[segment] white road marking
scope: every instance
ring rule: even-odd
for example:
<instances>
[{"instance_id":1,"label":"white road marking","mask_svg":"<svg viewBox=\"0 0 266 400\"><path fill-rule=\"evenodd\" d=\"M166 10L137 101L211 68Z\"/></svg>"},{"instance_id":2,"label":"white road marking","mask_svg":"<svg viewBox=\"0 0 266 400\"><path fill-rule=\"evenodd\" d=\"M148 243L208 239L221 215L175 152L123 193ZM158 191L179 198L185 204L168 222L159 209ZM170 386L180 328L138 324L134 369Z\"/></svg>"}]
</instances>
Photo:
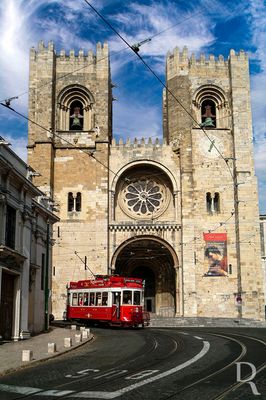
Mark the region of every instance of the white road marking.
<instances>
[{"instance_id":1,"label":"white road marking","mask_svg":"<svg viewBox=\"0 0 266 400\"><path fill-rule=\"evenodd\" d=\"M12 386L10 385L0 384L0 391L8 392L13 393L18 393L27 395L30 394L34 394L43 390L44 389L30 387Z\"/></svg>"},{"instance_id":2,"label":"white road marking","mask_svg":"<svg viewBox=\"0 0 266 400\"><path fill-rule=\"evenodd\" d=\"M204 339L198 336L195 336L193 337L199 340L203 340Z\"/></svg>"},{"instance_id":3,"label":"white road marking","mask_svg":"<svg viewBox=\"0 0 266 400\"><path fill-rule=\"evenodd\" d=\"M145 370L130 376L131 377L127 377L124 379L128 380L132 380L130 379L135 380L140 379L153 374L157 372L159 372L159 370Z\"/></svg>"},{"instance_id":4,"label":"white road marking","mask_svg":"<svg viewBox=\"0 0 266 400\"><path fill-rule=\"evenodd\" d=\"M111 371L101 375L94 378L92 379L96 380L99 379L103 377L111 377L123 374L124 373L128 372L128 370L114 370L112 371Z\"/></svg>"},{"instance_id":5,"label":"white road marking","mask_svg":"<svg viewBox=\"0 0 266 400\"><path fill-rule=\"evenodd\" d=\"M120 396L124 394L140 387L166 377L179 371L185 368L194 363L206 355L210 348L209 342L203 340L203 347L201 351L195 356L187 361L169 370L161 373L157 375L131 385L113 392L108 392L100 391L102 392L90 391L78 392L74 393L71 390L71 397L78 398L89 398L108 399L112 399ZM49 391L49 396L53 396L58 397L65 395L66 391L59 391L55 390L45 391L39 388L25 387L15 386L0 384L0 391L15 393L25 394L40 395L40 392L47 394Z\"/></svg>"},{"instance_id":6,"label":"white road marking","mask_svg":"<svg viewBox=\"0 0 266 400\"><path fill-rule=\"evenodd\" d=\"M45 391L38 393L38 395L43 396L52 396L59 397L73 393L75 393L75 391L69 390L63 390L65 391L59 390L61 391L57 390L49 390Z\"/></svg>"},{"instance_id":7,"label":"white road marking","mask_svg":"<svg viewBox=\"0 0 266 400\"><path fill-rule=\"evenodd\" d=\"M203 340L203 347L201 351L195 356L191 359L169 370L159 374L153 377L148 378L142 381L129 386L118 390L113 392L92 392L94 391L81 392L74 394L70 397L81 398L91 398L96 397L99 399L112 399L120 396L128 392L138 388L147 384L163 378L179 371L194 363L200 359L205 355L206 355L209 350L210 346L209 342Z\"/></svg>"},{"instance_id":8,"label":"white road marking","mask_svg":"<svg viewBox=\"0 0 266 400\"><path fill-rule=\"evenodd\" d=\"M88 375L89 372L93 372L96 373L100 371L101 370L95 369L85 369L87 370L83 370L76 373L80 375L74 375L68 374L70 375L65 375L66 378L71 378L75 379L76 378L81 378L79 377Z\"/></svg>"}]
</instances>

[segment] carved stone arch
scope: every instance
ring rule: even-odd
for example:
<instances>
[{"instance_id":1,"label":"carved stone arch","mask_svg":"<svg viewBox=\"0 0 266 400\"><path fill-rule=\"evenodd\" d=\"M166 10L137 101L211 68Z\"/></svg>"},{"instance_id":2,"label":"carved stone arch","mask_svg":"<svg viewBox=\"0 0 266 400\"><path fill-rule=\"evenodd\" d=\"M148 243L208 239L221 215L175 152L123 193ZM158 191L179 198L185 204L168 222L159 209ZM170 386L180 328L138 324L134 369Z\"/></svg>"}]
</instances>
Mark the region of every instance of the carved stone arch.
<instances>
[{"instance_id":1,"label":"carved stone arch","mask_svg":"<svg viewBox=\"0 0 266 400\"><path fill-rule=\"evenodd\" d=\"M66 87L60 92L57 99L58 111L58 118L57 118L59 130L68 131L70 130L70 115L71 105L75 103L81 108L82 130L87 131L93 129L93 106L95 102L94 98L91 92L85 87L81 85L75 84Z\"/></svg>"},{"instance_id":2,"label":"carved stone arch","mask_svg":"<svg viewBox=\"0 0 266 400\"><path fill-rule=\"evenodd\" d=\"M148 160L139 160L130 163L120 169L114 178L111 187L112 198L111 201L111 207L112 219L117 221L140 220L164 220L173 221L177 219L178 199L178 192L176 180L171 171L160 163Z\"/></svg>"},{"instance_id":3,"label":"carved stone arch","mask_svg":"<svg viewBox=\"0 0 266 400\"><path fill-rule=\"evenodd\" d=\"M151 235L138 235L121 243L114 252L111 261L111 268L113 273L123 276L143 278L145 281L145 297L144 301L145 307L148 311L165 316L169 316L180 315L182 299L181 286L181 272L177 255L173 247L165 240L159 237ZM152 310L147 307L148 301L152 303Z\"/></svg>"},{"instance_id":4,"label":"carved stone arch","mask_svg":"<svg viewBox=\"0 0 266 400\"><path fill-rule=\"evenodd\" d=\"M223 89L216 85L207 84L199 87L194 93L192 99L195 115L196 113L196 118L199 123L205 122L202 119L202 108L204 104L209 105L210 106L214 121L215 128L228 128L229 121L228 114L228 100L226 95Z\"/></svg>"},{"instance_id":5,"label":"carved stone arch","mask_svg":"<svg viewBox=\"0 0 266 400\"><path fill-rule=\"evenodd\" d=\"M167 175L170 180L172 184L173 190L176 193L179 189L176 178L169 168L168 168L164 165L156 161L154 161L146 159L138 159L140 160L135 160L126 164L121 168L119 170L115 175L113 178L111 185L111 191L115 193L116 187L118 182L121 177L127 170L132 169L137 166L151 166L160 169Z\"/></svg>"},{"instance_id":6,"label":"carved stone arch","mask_svg":"<svg viewBox=\"0 0 266 400\"><path fill-rule=\"evenodd\" d=\"M111 265L111 270L113 271L115 270L115 266L119 253L127 246L136 242L138 242L142 240L150 240L155 242L165 247L169 252L172 257L173 261L173 267L175 268L179 268L180 264L176 252L172 246L164 239L163 238L151 235L138 235L136 236L128 239L123 242L117 247L112 256Z\"/></svg>"}]
</instances>

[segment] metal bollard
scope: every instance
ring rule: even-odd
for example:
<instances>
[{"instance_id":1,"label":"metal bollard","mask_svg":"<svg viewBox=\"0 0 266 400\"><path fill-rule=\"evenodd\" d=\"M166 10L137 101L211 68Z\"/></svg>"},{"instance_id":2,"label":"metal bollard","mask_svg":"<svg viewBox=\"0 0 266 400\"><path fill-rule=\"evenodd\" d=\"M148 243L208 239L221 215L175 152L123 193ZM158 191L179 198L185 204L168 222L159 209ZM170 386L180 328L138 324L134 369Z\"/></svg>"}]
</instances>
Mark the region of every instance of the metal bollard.
<instances>
[{"instance_id":1,"label":"metal bollard","mask_svg":"<svg viewBox=\"0 0 266 400\"><path fill-rule=\"evenodd\" d=\"M86 328L86 330L85 330L88 334L89 336L90 334L90 328Z\"/></svg>"},{"instance_id":2,"label":"metal bollard","mask_svg":"<svg viewBox=\"0 0 266 400\"><path fill-rule=\"evenodd\" d=\"M57 352L56 351L56 343L48 343L48 352L49 354Z\"/></svg>"},{"instance_id":3,"label":"metal bollard","mask_svg":"<svg viewBox=\"0 0 266 400\"><path fill-rule=\"evenodd\" d=\"M31 361L33 357L33 353L32 350L22 350L22 362L27 362Z\"/></svg>"},{"instance_id":4,"label":"metal bollard","mask_svg":"<svg viewBox=\"0 0 266 400\"><path fill-rule=\"evenodd\" d=\"M77 326L76 328L76 325L71 325L71 330L76 330Z\"/></svg>"},{"instance_id":5,"label":"metal bollard","mask_svg":"<svg viewBox=\"0 0 266 400\"><path fill-rule=\"evenodd\" d=\"M81 342L81 334L75 334L75 342L77 343Z\"/></svg>"},{"instance_id":6,"label":"metal bollard","mask_svg":"<svg viewBox=\"0 0 266 400\"><path fill-rule=\"evenodd\" d=\"M81 326L80 329L81 333L82 332L86 330L86 327L85 326Z\"/></svg>"},{"instance_id":7,"label":"metal bollard","mask_svg":"<svg viewBox=\"0 0 266 400\"><path fill-rule=\"evenodd\" d=\"M65 348L69 348L72 347L72 339L70 338L64 338L64 346Z\"/></svg>"}]
</instances>

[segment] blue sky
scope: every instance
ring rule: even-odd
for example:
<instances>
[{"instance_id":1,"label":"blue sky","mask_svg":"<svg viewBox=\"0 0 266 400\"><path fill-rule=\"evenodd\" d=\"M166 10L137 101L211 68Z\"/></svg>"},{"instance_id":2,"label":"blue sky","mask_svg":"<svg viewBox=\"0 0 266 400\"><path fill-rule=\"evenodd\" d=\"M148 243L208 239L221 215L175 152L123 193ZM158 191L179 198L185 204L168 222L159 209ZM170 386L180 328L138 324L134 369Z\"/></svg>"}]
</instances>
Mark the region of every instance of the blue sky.
<instances>
[{"instance_id":1,"label":"blue sky","mask_svg":"<svg viewBox=\"0 0 266 400\"><path fill-rule=\"evenodd\" d=\"M154 37L151 42L144 44L141 48L141 54L153 69L164 79L165 59L166 52L177 46L181 49L186 45L190 52L228 56L230 49L247 51L250 57L251 89L253 117L254 149L256 172L259 179L260 211L266 214L266 104L265 100L266 84L266 56L265 52L266 2L262 0L217 0L139 1L93 0L92 3L126 39L129 43L133 44L152 36L174 25L176 26ZM125 47L124 43L93 13L83 0L0 0L0 100L26 92L28 85L28 62L29 48L36 47L39 40L54 41L57 51L64 48L67 52L71 49L94 49L98 41L109 43L111 54L112 80L118 87L113 91L117 100L114 104L114 137L162 137L161 86L144 67L130 50L125 50L118 54L114 53ZM26 159L27 124L2 107L0 113L1 120L0 135L12 142L13 148L22 158ZM27 93L12 103L13 108L27 114Z\"/></svg>"}]
</instances>

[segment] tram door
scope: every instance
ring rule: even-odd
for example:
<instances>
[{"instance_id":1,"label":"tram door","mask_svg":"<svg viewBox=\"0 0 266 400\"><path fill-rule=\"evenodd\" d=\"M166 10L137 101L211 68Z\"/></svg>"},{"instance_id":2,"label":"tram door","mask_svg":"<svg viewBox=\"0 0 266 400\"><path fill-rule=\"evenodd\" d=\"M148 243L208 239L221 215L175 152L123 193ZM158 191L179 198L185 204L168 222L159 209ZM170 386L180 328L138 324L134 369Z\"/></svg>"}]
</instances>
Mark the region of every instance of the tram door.
<instances>
[{"instance_id":1,"label":"tram door","mask_svg":"<svg viewBox=\"0 0 266 400\"><path fill-rule=\"evenodd\" d=\"M120 319L120 311L121 297L121 293L119 292L112 292L112 320L114 320L115 321Z\"/></svg>"}]
</instances>

